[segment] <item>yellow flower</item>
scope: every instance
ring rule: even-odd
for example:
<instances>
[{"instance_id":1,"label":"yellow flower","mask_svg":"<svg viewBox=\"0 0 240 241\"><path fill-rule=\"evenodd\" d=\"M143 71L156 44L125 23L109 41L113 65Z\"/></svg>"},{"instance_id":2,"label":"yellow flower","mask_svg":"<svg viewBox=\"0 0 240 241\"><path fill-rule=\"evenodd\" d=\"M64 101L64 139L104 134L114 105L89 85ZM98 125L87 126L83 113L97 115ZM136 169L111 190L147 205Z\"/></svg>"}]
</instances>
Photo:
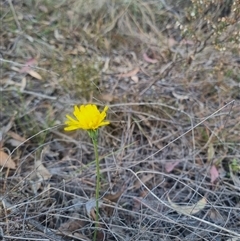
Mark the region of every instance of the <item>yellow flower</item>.
<instances>
[{"instance_id":1,"label":"yellow flower","mask_svg":"<svg viewBox=\"0 0 240 241\"><path fill-rule=\"evenodd\" d=\"M76 119L72 118L71 116L67 115L66 116L68 120L64 123L67 125L64 129L65 131L69 131L78 129L91 130L95 130L102 126L110 124L110 122L108 121L104 121L108 107L106 106L102 112L99 111L96 105L92 104L89 104L85 105L81 105L79 108L76 104L74 107L73 115L74 115Z\"/></svg>"}]
</instances>

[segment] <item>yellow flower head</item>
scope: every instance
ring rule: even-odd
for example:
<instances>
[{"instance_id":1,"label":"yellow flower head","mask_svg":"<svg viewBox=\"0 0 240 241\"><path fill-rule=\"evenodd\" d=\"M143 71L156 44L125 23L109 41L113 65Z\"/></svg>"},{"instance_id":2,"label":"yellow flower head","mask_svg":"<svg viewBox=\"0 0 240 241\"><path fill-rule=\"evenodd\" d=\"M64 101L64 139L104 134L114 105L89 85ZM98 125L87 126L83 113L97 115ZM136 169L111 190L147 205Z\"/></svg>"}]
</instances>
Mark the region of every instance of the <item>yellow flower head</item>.
<instances>
[{"instance_id":1,"label":"yellow flower head","mask_svg":"<svg viewBox=\"0 0 240 241\"><path fill-rule=\"evenodd\" d=\"M74 115L76 119L72 118L71 116L67 115L66 116L68 120L64 123L67 125L64 129L66 131L76 130L78 129L91 130L95 130L102 126L110 124L110 122L108 121L104 121L108 107L106 106L102 112L99 111L96 105L92 104L89 104L85 105L81 105L79 108L76 104L74 107L73 115Z\"/></svg>"}]
</instances>

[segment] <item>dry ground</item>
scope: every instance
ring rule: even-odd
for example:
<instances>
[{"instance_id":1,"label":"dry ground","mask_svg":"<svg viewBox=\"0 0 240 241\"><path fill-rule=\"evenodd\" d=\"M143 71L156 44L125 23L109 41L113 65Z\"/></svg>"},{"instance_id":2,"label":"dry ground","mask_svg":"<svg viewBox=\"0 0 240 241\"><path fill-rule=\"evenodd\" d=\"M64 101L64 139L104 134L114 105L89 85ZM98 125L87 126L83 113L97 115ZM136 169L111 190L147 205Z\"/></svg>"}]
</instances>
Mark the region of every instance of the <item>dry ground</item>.
<instances>
[{"instance_id":1,"label":"dry ground","mask_svg":"<svg viewBox=\"0 0 240 241\"><path fill-rule=\"evenodd\" d=\"M95 165L92 146L88 136L84 131L69 133L63 131L65 115L71 112L74 104L94 103L101 107L109 105L108 118L112 123L100 130L99 149L101 157L101 190L100 227L98 233L98 241L167 241L190 240L235 241L240 240L240 39L240 1L156 0L151 1L65 0L17 0L0 1L1 11L1 33L0 56L1 60L0 193L0 240L52 240L57 241L92 240L94 228Z\"/></svg>"}]
</instances>

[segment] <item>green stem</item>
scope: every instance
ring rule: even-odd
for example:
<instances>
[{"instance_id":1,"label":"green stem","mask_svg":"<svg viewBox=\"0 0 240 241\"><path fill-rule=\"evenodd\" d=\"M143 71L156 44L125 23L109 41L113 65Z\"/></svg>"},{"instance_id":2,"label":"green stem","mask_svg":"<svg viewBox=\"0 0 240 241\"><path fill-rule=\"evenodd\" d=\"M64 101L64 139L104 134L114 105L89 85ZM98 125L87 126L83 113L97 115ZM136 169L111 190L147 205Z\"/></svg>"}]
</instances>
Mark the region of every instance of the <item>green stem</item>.
<instances>
[{"instance_id":1,"label":"green stem","mask_svg":"<svg viewBox=\"0 0 240 241\"><path fill-rule=\"evenodd\" d=\"M92 132L90 136L92 140L94 148L95 159L96 163L96 173L97 177L96 184L95 194L96 204L96 221L94 233L93 241L96 241L97 235L97 231L99 224L99 200L100 182L100 166L99 162L98 147L97 139L98 133L96 132Z\"/></svg>"}]
</instances>

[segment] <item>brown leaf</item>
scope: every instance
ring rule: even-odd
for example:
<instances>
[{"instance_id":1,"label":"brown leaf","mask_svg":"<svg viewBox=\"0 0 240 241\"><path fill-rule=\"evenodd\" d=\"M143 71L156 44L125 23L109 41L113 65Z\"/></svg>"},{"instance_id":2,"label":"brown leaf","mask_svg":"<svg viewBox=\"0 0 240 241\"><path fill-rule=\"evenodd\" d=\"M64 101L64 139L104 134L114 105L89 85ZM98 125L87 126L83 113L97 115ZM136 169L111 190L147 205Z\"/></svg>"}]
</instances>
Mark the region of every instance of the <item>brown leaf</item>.
<instances>
[{"instance_id":1,"label":"brown leaf","mask_svg":"<svg viewBox=\"0 0 240 241\"><path fill-rule=\"evenodd\" d=\"M213 207L208 211L210 212L208 212L210 218L212 218L210 219L217 221L215 220L222 222L224 222L224 218L220 213L220 212Z\"/></svg>"},{"instance_id":2,"label":"brown leaf","mask_svg":"<svg viewBox=\"0 0 240 241\"><path fill-rule=\"evenodd\" d=\"M89 238L84 235L83 235L79 232L75 231L74 233L67 230L61 230L56 233L62 235L63 235L67 237L74 238L70 240L74 240L73 239L75 240L86 241L92 241Z\"/></svg>"},{"instance_id":3,"label":"brown leaf","mask_svg":"<svg viewBox=\"0 0 240 241\"><path fill-rule=\"evenodd\" d=\"M180 214L190 215L195 214L202 210L205 206L207 202L205 197L204 197L197 202L196 204L192 205L186 205L186 206L174 204L170 199L168 196L168 200L172 208Z\"/></svg>"},{"instance_id":4,"label":"brown leaf","mask_svg":"<svg viewBox=\"0 0 240 241\"><path fill-rule=\"evenodd\" d=\"M124 73L116 75L117 77L122 78L126 78L134 76L138 73L140 69L138 68L140 67L136 67L136 68L132 70L127 73Z\"/></svg>"},{"instance_id":5,"label":"brown leaf","mask_svg":"<svg viewBox=\"0 0 240 241\"><path fill-rule=\"evenodd\" d=\"M105 198L112 202L117 202L119 198L126 189L127 188L125 184L124 186L122 186L121 190L120 190L117 192L113 194L109 193L111 194L107 194L103 197Z\"/></svg>"},{"instance_id":6,"label":"brown leaf","mask_svg":"<svg viewBox=\"0 0 240 241\"><path fill-rule=\"evenodd\" d=\"M45 168L41 161L42 160L39 160L35 162L35 167L37 176L42 180L46 180L50 178L52 176L49 171Z\"/></svg>"},{"instance_id":7,"label":"brown leaf","mask_svg":"<svg viewBox=\"0 0 240 241\"><path fill-rule=\"evenodd\" d=\"M35 58L31 58L33 59L30 59L27 61L25 66L19 70L19 73L27 73L31 70L32 66L36 64L37 62Z\"/></svg>"},{"instance_id":8,"label":"brown leaf","mask_svg":"<svg viewBox=\"0 0 240 241\"><path fill-rule=\"evenodd\" d=\"M41 161L42 160L37 160L39 161L36 161L34 166L34 170L30 176L31 184L32 189L35 195L41 186L41 182L44 180L48 180L52 176L50 172L44 167Z\"/></svg>"},{"instance_id":9,"label":"brown leaf","mask_svg":"<svg viewBox=\"0 0 240 241\"><path fill-rule=\"evenodd\" d=\"M42 78L37 72L33 70L29 70L27 73L33 77L39 80L42 80Z\"/></svg>"},{"instance_id":10,"label":"brown leaf","mask_svg":"<svg viewBox=\"0 0 240 241\"><path fill-rule=\"evenodd\" d=\"M114 96L111 94L102 94L100 97L101 100L105 101L110 102L114 100Z\"/></svg>"},{"instance_id":11,"label":"brown leaf","mask_svg":"<svg viewBox=\"0 0 240 241\"><path fill-rule=\"evenodd\" d=\"M19 141L11 138L12 139L7 140L6 144L7 143L9 143L11 146L16 147L17 147L23 143Z\"/></svg>"},{"instance_id":12,"label":"brown leaf","mask_svg":"<svg viewBox=\"0 0 240 241\"><path fill-rule=\"evenodd\" d=\"M189 95L188 97L187 93L180 92L174 91L172 91L172 94L176 99L181 100L188 100L189 99Z\"/></svg>"},{"instance_id":13,"label":"brown leaf","mask_svg":"<svg viewBox=\"0 0 240 241\"><path fill-rule=\"evenodd\" d=\"M138 76L135 75L130 78L136 83L140 82L139 81L139 80Z\"/></svg>"},{"instance_id":14,"label":"brown leaf","mask_svg":"<svg viewBox=\"0 0 240 241\"><path fill-rule=\"evenodd\" d=\"M176 166L180 163L180 161L177 161L173 162L169 162L165 164L165 169L167 173L171 172L174 168Z\"/></svg>"},{"instance_id":15,"label":"brown leaf","mask_svg":"<svg viewBox=\"0 0 240 241\"><path fill-rule=\"evenodd\" d=\"M167 42L168 42L168 45L170 48L177 44L177 41L175 39L171 38L169 38Z\"/></svg>"},{"instance_id":16,"label":"brown leaf","mask_svg":"<svg viewBox=\"0 0 240 241\"><path fill-rule=\"evenodd\" d=\"M141 187L143 182L144 184L150 180L154 177L154 175L150 173L149 173L145 175L144 175L139 179L141 180L137 180L134 185L135 188L137 189Z\"/></svg>"},{"instance_id":17,"label":"brown leaf","mask_svg":"<svg viewBox=\"0 0 240 241\"><path fill-rule=\"evenodd\" d=\"M85 53L86 51L86 50L82 45L78 45L77 48L77 50L81 53Z\"/></svg>"},{"instance_id":18,"label":"brown leaf","mask_svg":"<svg viewBox=\"0 0 240 241\"><path fill-rule=\"evenodd\" d=\"M16 165L14 161L12 160L10 156L1 150L0 151L0 166L11 169L16 169Z\"/></svg>"},{"instance_id":19,"label":"brown leaf","mask_svg":"<svg viewBox=\"0 0 240 241\"><path fill-rule=\"evenodd\" d=\"M59 228L60 231L68 231L72 232L81 228L85 226L85 222L81 220L77 219L78 218L78 214L72 214L73 218L71 218L66 222L61 224L61 226Z\"/></svg>"},{"instance_id":20,"label":"brown leaf","mask_svg":"<svg viewBox=\"0 0 240 241\"><path fill-rule=\"evenodd\" d=\"M11 66L11 70L18 72L20 71L20 69L14 66Z\"/></svg>"},{"instance_id":21,"label":"brown leaf","mask_svg":"<svg viewBox=\"0 0 240 241\"><path fill-rule=\"evenodd\" d=\"M158 62L158 60L157 59L153 59L149 57L148 56L145 52L143 55L144 60L147 62L154 64Z\"/></svg>"},{"instance_id":22,"label":"brown leaf","mask_svg":"<svg viewBox=\"0 0 240 241\"><path fill-rule=\"evenodd\" d=\"M8 131L8 133L6 133L14 139L20 142L22 142L26 141L26 138L23 137L16 133L12 131Z\"/></svg>"},{"instance_id":23,"label":"brown leaf","mask_svg":"<svg viewBox=\"0 0 240 241\"><path fill-rule=\"evenodd\" d=\"M215 165L212 165L211 169L210 169L211 183L212 183L219 177L219 173Z\"/></svg>"}]
</instances>

